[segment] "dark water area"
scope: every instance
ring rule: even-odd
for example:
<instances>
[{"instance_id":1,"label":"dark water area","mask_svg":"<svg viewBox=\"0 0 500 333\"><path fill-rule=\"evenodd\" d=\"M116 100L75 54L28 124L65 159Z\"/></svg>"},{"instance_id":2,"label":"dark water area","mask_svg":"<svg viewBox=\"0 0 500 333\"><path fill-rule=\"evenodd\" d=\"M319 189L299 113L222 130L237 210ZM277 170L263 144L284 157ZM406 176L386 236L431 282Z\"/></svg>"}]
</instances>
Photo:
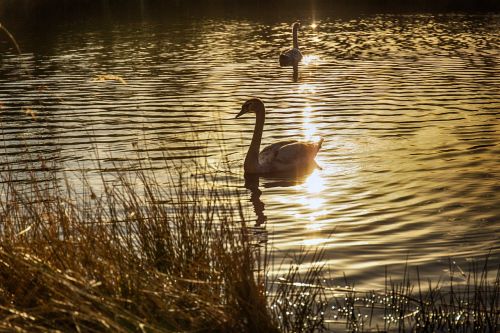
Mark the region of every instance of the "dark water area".
<instances>
[{"instance_id":1,"label":"dark water area","mask_svg":"<svg viewBox=\"0 0 500 333\"><path fill-rule=\"evenodd\" d=\"M149 168L168 186L165 158L181 167L196 161L224 179L219 186L241 189L246 207L264 234L278 261L295 251L326 248L325 261L336 275L345 272L358 286L381 287L386 267L397 273L406 264L420 267L423 275L436 279L445 275L451 257L463 268L491 252L490 264L499 264L500 182L500 15L490 11L496 2L483 1L464 11L444 9L452 2L413 2L411 6L373 8L360 1L345 7L345 2L307 2L293 7L280 2L127 2L99 1L91 2L20 1L18 8L9 1L0 3L0 20L15 36L22 52L18 55L5 35L0 36L0 168L23 169L26 165L37 164L41 158L55 161L58 169L70 173L95 170L97 162L107 170L123 164L123 172ZM254 95L263 99L268 111L263 141L264 145L283 139L326 139L316 161L323 168L302 179L261 179L245 185L242 165L253 130L254 118L234 119L243 102ZM291 45L290 24L298 18L302 23L299 39L304 55L298 81L293 83L291 69L278 67L278 53ZM89 182L99 184L98 174ZM427 9L410 8L419 4Z\"/></svg>"},{"instance_id":2,"label":"dark water area","mask_svg":"<svg viewBox=\"0 0 500 333\"><path fill-rule=\"evenodd\" d=\"M389 0L273 0L215 0L209 1L199 0L52 0L3 0L0 4L0 15L5 23L11 24L15 21L21 21L25 24L52 25L53 21L65 21L114 18L134 20L148 18L177 20L183 18L199 19L205 17L248 18L265 20L286 19L299 19L307 17L313 13L319 19L327 17L344 17L371 14L447 13L492 13L500 11L500 4L494 0L425 0L411 1Z\"/></svg>"}]
</instances>

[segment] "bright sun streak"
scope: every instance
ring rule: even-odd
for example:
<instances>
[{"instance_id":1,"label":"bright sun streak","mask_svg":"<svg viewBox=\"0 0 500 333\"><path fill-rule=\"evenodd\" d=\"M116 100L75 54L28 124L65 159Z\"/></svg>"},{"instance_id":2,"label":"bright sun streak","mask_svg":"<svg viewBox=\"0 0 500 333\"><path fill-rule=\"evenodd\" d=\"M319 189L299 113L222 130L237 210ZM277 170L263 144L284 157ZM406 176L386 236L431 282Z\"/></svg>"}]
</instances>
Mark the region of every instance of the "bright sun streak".
<instances>
[{"instance_id":1,"label":"bright sun streak","mask_svg":"<svg viewBox=\"0 0 500 333\"><path fill-rule=\"evenodd\" d=\"M312 122L311 123L312 117L312 106L308 106L304 108L303 115L303 121L302 125L303 129L303 134L305 139L315 141L319 140L319 138L316 134L317 130L317 124Z\"/></svg>"},{"instance_id":2,"label":"bright sun streak","mask_svg":"<svg viewBox=\"0 0 500 333\"><path fill-rule=\"evenodd\" d=\"M324 182L318 170L315 170L307 179L305 183L305 187L308 193L319 193L323 190L325 189Z\"/></svg>"},{"instance_id":3,"label":"bright sun streak","mask_svg":"<svg viewBox=\"0 0 500 333\"><path fill-rule=\"evenodd\" d=\"M320 58L318 56L314 55L304 55L302 59L302 64L306 65L313 64L317 64L319 62Z\"/></svg>"},{"instance_id":4,"label":"bright sun streak","mask_svg":"<svg viewBox=\"0 0 500 333\"><path fill-rule=\"evenodd\" d=\"M304 83L299 86L299 92L302 93L306 93L315 94L316 92L316 90L315 85L307 83Z\"/></svg>"}]
</instances>

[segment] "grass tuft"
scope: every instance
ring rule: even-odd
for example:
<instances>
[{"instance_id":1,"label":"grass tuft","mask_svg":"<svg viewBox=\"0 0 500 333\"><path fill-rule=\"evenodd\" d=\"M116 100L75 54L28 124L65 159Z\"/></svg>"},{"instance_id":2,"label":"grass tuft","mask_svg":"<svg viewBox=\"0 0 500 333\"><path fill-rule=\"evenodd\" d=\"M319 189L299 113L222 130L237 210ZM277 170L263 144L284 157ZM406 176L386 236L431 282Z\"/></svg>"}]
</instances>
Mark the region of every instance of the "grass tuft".
<instances>
[{"instance_id":1,"label":"grass tuft","mask_svg":"<svg viewBox=\"0 0 500 333\"><path fill-rule=\"evenodd\" d=\"M182 331L213 332L278 332L280 327L287 331L300 324L301 332L311 332L318 327L318 316L304 306L294 317L292 326L269 307L264 274L266 268L258 268L260 252L253 238L252 229L246 227L245 214L237 192L218 187L215 180L195 173L186 178L183 171L169 168L171 186L162 186L150 172L112 172L98 171L102 182L93 188L84 172L71 179L45 161L39 162L46 166L21 173L11 170L3 170L0 176L0 310L0 330L30 332L53 330L81 332L149 332ZM303 278L313 282L321 270L314 267L304 278L292 270L285 279L294 283ZM291 296L296 288L287 284L280 284L275 299ZM299 295L305 287L298 287Z\"/></svg>"},{"instance_id":2,"label":"grass tuft","mask_svg":"<svg viewBox=\"0 0 500 333\"><path fill-rule=\"evenodd\" d=\"M500 285L500 266L496 270L496 276L492 278L487 275L491 272L487 257L482 265L472 264L467 273L450 260L449 281L422 281L417 267L416 272L416 280L411 280L409 270L406 266L403 275L396 281L391 278L386 278L385 293L369 292L357 292L353 288L345 292L345 296L335 298L332 315L343 320L342 322L349 331L358 332L369 331L428 332L497 332L500 328L500 309L499 305Z\"/></svg>"}]
</instances>

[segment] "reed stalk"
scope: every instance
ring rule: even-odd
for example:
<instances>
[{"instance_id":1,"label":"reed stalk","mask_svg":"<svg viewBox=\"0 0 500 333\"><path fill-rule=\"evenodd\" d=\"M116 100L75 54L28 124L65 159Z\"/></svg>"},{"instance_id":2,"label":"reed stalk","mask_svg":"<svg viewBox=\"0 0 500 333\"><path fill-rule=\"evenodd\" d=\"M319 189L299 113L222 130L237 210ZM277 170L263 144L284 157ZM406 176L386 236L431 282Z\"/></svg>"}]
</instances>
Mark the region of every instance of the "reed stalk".
<instances>
[{"instance_id":1,"label":"reed stalk","mask_svg":"<svg viewBox=\"0 0 500 333\"><path fill-rule=\"evenodd\" d=\"M50 330L85 332L117 331L159 332L172 331L220 332L278 332L280 328L287 332L294 324L303 327L302 332L311 332L320 325L320 318L305 308L295 315L295 324L284 323L270 307L263 276L267 268L257 270L256 263L261 259L250 228L246 226L246 215L237 193L217 186L214 180L193 171L187 177L184 171L169 167L171 186L163 187L152 172L98 172L102 182L98 188L92 187L86 173L70 178L45 160L43 169L34 168L23 174L10 169L1 170L0 183L0 331L40 332ZM293 287L286 287L285 293L282 287L274 299L292 293ZM300 278L292 272L286 279L293 284ZM305 278L312 281L319 272L316 268ZM302 322L309 315L316 318Z\"/></svg>"}]
</instances>

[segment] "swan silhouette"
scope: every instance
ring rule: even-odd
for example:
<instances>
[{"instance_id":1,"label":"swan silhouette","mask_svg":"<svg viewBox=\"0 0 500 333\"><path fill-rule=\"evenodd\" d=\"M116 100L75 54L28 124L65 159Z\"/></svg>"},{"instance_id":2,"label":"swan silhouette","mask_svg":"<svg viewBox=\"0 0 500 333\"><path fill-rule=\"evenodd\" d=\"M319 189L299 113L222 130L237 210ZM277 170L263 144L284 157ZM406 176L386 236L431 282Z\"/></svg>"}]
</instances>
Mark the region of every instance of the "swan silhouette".
<instances>
[{"instance_id":1,"label":"swan silhouette","mask_svg":"<svg viewBox=\"0 0 500 333\"><path fill-rule=\"evenodd\" d=\"M317 142L308 142L292 140L283 141L272 144L266 147L259 153L262 136L265 120L265 107L263 102L257 98L253 98L244 103L236 118L238 118L247 113L255 113L256 117L256 122L251 143L244 162L244 170L246 174L286 174L295 175L304 174L312 171L318 166L314 160L322 144L323 139Z\"/></svg>"},{"instance_id":2,"label":"swan silhouette","mask_svg":"<svg viewBox=\"0 0 500 333\"><path fill-rule=\"evenodd\" d=\"M302 58L302 54L299 49L298 42L298 31L300 27L300 23L296 22L292 25L293 41L293 48L288 50L284 51L280 54L279 61L281 67L288 66L292 66L296 67Z\"/></svg>"}]
</instances>

